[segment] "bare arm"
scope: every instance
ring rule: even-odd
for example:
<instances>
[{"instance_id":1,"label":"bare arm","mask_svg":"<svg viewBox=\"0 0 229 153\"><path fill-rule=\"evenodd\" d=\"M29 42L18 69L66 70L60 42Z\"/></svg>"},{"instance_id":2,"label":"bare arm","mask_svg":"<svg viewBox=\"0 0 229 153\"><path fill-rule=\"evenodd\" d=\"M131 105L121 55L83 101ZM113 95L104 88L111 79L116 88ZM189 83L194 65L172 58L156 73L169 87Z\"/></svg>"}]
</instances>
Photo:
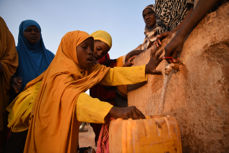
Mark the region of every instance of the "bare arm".
<instances>
[{"instance_id":1,"label":"bare arm","mask_svg":"<svg viewBox=\"0 0 229 153\"><path fill-rule=\"evenodd\" d=\"M132 91L133 90L137 89L145 85L147 82L143 82L141 83L130 85L128 85L127 88L128 92Z\"/></svg>"},{"instance_id":2,"label":"bare arm","mask_svg":"<svg viewBox=\"0 0 229 153\"><path fill-rule=\"evenodd\" d=\"M210 9L214 7L216 3L220 1L221 0L208 0L206 3L206 0L199 0L199 1L196 7L185 19L183 22L183 23L177 32L172 40L166 45L165 49L166 51L165 56L172 56L175 58L179 55L182 49L184 42L186 38L193 29L199 22L208 12Z\"/></svg>"}]
</instances>

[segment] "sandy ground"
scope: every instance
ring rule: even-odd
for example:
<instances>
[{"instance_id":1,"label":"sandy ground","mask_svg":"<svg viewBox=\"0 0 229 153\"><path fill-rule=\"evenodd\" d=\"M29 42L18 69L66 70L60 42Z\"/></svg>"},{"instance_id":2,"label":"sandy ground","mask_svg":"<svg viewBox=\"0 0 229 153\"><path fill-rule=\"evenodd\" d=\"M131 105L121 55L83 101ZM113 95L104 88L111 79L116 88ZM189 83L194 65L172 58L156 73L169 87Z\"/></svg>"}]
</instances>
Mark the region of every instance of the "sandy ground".
<instances>
[{"instance_id":1,"label":"sandy ground","mask_svg":"<svg viewBox=\"0 0 229 153\"><path fill-rule=\"evenodd\" d=\"M86 132L79 132L79 146L82 147L86 147L90 146L94 148L95 150L96 148L94 140L95 135L92 128L88 123L85 127L85 129L89 130Z\"/></svg>"}]
</instances>

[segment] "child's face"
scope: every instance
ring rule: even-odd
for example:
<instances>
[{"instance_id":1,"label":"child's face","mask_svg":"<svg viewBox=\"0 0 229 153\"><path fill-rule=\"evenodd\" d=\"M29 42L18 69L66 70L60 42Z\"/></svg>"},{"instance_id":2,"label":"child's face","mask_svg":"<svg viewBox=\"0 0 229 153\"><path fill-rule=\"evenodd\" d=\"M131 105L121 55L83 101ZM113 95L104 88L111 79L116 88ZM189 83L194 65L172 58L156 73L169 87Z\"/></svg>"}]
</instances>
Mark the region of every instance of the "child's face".
<instances>
[{"instance_id":1,"label":"child's face","mask_svg":"<svg viewBox=\"0 0 229 153\"><path fill-rule=\"evenodd\" d=\"M96 59L93 56L94 43L94 39L91 37L89 37L76 47L77 52L77 56L80 68L83 69L88 70L96 63Z\"/></svg>"},{"instance_id":2,"label":"child's face","mask_svg":"<svg viewBox=\"0 0 229 153\"><path fill-rule=\"evenodd\" d=\"M152 28L155 24L156 23L156 19L154 13L151 9L148 8L143 11L143 16L145 23L148 28Z\"/></svg>"},{"instance_id":3,"label":"child's face","mask_svg":"<svg viewBox=\"0 0 229 153\"><path fill-rule=\"evenodd\" d=\"M94 53L93 51L94 56L96 59L97 60L98 60L107 54L110 49L110 47L105 43L99 40L95 40L94 43Z\"/></svg>"}]
</instances>

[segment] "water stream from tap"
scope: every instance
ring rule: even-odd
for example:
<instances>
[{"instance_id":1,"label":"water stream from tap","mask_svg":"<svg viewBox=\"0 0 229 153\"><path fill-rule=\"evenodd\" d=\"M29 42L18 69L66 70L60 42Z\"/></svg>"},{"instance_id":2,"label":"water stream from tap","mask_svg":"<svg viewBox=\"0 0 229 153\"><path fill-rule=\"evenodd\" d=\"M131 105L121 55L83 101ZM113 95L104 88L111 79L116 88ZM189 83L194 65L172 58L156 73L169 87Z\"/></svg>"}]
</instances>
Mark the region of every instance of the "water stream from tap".
<instances>
[{"instance_id":1,"label":"water stream from tap","mask_svg":"<svg viewBox=\"0 0 229 153\"><path fill-rule=\"evenodd\" d=\"M166 95L167 90L169 81L170 80L172 75L174 72L173 67L172 69L168 74L164 73L163 86L161 92L161 94L160 101L158 109L158 114L161 115L163 113L164 109L164 107Z\"/></svg>"}]
</instances>

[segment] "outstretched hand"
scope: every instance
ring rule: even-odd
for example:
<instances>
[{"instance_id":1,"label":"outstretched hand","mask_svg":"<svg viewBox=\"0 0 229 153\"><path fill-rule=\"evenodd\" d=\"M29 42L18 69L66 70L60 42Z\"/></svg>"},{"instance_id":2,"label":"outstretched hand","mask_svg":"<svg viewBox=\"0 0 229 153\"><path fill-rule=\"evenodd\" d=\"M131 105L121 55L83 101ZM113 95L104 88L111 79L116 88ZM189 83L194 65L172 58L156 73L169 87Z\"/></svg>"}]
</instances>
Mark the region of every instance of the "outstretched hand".
<instances>
[{"instance_id":1,"label":"outstretched hand","mask_svg":"<svg viewBox=\"0 0 229 153\"><path fill-rule=\"evenodd\" d=\"M161 34L157 36L156 35L156 39L153 44L157 47L160 47L162 43L162 40L168 37L171 37L172 33L173 32L165 32Z\"/></svg>"},{"instance_id":2,"label":"outstretched hand","mask_svg":"<svg viewBox=\"0 0 229 153\"><path fill-rule=\"evenodd\" d=\"M114 119L119 118L126 119L130 118L135 119L144 119L145 117L141 111L139 110L134 106L130 106L128 107L112 107L111 111L110 109L109 116L112 118L116 118Z\"/></svg>"},{"instance_id":3,"label":"outstretched hand","mask_svg":"<svg viewBox=\"0 0 229 153\"><path fill-rule=\"evenodd\" d=\"M156 68L161 61L162 61L163 57L162 58L163 50L156 50L156 49L151 47L151 56L149 61L146 65L145 72L147 74L161 74L161 72L156 70Z\"/></svg>"},{"instance_id":4,"label":"outstretched hand","mask_svg":"<svg viewBox=\"0 0 229 153\"><path fill-rule=\"evenodd\" d=\"M143 50L134 50L130 52L126 55L125 62L126 63L122 66L126 67L131 66L134 64L133 61L135 58L137 56L143 52Z\"/></svg>"},{"instance_id":5,"label":"outstretched hand","mask_svg":"<svg viewBox=\"0 0 229 153\"><path fill-rule=\"evenodd\" d=\"M126 59L124 64L123 67L129 67L133 65L135 63L133 62L136 56L137 55L130 57L127 61Z\"/></svg>"},{"instance_id":6,"label":"outstretched hand","mask_svg":"<svg viewBox=\"0 0 229 153\"><path fill-rule=\"evenodd\" d=\"M144 51L142 50L133 50L129 52L126 56L125 61L127 61L132 57L136 56L142 53Z\"/></svg>"},{"instance_id":7,"label":"outstretched hand","mask_svg":"<svg viewBox=\"0 0 229 153\"><path fill-rule=\"evenodd\" d=\"M185 39L180 33L176 33L176 34L172 39L165 47L165 57L170 57L177 58L180 54L182 50Z\"/></svg>"}]
</instances>

